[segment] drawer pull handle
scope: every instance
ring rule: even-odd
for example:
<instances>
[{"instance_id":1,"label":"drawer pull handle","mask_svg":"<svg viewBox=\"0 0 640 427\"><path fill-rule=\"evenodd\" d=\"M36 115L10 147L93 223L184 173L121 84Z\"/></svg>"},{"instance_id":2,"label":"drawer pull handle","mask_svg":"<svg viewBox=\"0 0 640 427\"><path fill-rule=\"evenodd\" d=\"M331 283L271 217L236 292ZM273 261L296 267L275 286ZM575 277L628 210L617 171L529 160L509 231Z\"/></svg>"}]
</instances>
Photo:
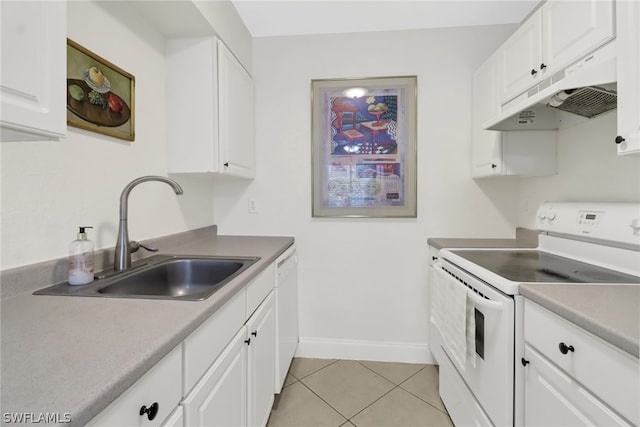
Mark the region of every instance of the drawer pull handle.
<instances>
[{"instance_id":1,"label":"drawer pull handle","mask_svg":"<svg viewBox=\"0 0 640 427\"><path fill-rule=\"evenodd\" d=\"M521 364L524 366L526 366L531 362L525 359L526 358L521 358Z\"/></svg>"},{"instance_id":2,"label":"drawer pull handle","mask_svg":"<svg viewBox=\"0 0 640 427\"><path fill-rule=\"evenodd\" d=\"M573 346L571 345L568 346L564 343L562 341L559 345L559 349L562 354L566 354L569 352L574 352L575 350Z\"/></svg>"},{"instance_id":3,"label":"drawer pull handle","mask_svg":"<svg viewBox=\"0 0 640 427\"><path fill-rule=\"evenodd\" d=\"M143 405L140 410L139 415L141 416L145 414L146 412L148 420L154 420L157 415L159 408L159 403L155 402L148 408Z\"/></svg>"},{"instance_id":4,"label":"drawer pull handle","mask_svg":"<svg viewBox=\"0 0 640 427\"><path fill-rule=\"evenodd\" d=\"M257 337L257 330L252 332L251 331L251 335L254 335L252 336Z\"/></svg>"}]
</instances>

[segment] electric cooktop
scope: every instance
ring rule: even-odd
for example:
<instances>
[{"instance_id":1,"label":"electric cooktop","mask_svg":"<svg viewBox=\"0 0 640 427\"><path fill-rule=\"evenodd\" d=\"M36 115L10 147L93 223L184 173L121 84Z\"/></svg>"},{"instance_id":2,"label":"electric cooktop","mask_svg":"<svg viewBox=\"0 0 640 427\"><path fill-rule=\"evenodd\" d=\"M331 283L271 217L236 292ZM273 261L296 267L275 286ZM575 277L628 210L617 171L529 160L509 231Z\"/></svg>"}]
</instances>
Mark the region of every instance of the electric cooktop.
<instances>
[{"instance_id":1,"label":"electric cooktop","mask_svg":"<svg viewBox=\"0 0 640 427\"><path fill-rule=\"evenodd\" d=\"M640 277L627 274L552 254L535 250L451 250L451 252L463 258L508 280L516 282L597 283L640 284Z\"/></svg>"}]
</instances>

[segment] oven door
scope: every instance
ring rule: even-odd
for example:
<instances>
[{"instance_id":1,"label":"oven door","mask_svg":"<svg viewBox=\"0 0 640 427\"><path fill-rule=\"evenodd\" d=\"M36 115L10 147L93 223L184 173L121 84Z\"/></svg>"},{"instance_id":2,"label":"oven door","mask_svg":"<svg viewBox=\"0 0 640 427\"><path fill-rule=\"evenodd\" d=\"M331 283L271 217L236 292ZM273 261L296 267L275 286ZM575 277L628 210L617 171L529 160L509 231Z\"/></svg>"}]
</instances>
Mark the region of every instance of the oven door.
<instances>
[{"instance_id":1,"label":"oven door","mask_svg":"<svg viewBox=\"0 0 640 427\"><path fill-rule=\"evenodd\" d=\"M432 266L430 277L430 322L434 336L434 344L438 341L442 351L436 349L435 354L442 354L438 361L441 365L440 388L441 397L455 424L460 425L468 424L470 414L475 413L472 419L474 425L513 425L514 389L514 299L445 260L441 260Z\"/></svg>"}]
</instances>

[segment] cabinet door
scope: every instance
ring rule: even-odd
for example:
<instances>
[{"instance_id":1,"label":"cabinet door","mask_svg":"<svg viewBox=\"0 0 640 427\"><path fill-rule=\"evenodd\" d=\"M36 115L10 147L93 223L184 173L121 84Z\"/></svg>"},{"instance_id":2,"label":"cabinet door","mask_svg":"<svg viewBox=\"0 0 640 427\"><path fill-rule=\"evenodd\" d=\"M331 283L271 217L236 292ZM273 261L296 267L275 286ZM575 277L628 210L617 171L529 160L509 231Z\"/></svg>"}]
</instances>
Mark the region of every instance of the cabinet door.
<instances>
[{"instance_id":1,"label":"cabinet door","mask_svg":"<svg viewBox=\"0 0 640 427\"><path fill-rule=\"evenodd\" d=\"M249 363L248 372L249 378L248 391L248 425L253 426L265 426L267 422L274 400L275 378L275 347L276 343L275 332L275 313L274 294L273 290L247 322L247 338L250 342L248 347L249 353L248 359Z\"/></svg>"},{"instance_id":2,"label":"cabinet door","mask_svg":"<svg viewBox=\"0 0 640 427\"><path fill-rule=\"evenodd\" d=\"M246 426L247 412L247 345L245 341L246 330L244 326L236 335L215 363L209 369L189 394L183 401L185 426Z\"/></svg>"},{"instance_id":3,"label":"cabinet door","mask_svg":"<svg viewBox=\"0 0 640 427\"><path fill-rule=\"evenodd\" d=\"M503 104L530 88L540 80L540 67L542 55L541 26L542 19L540 10L538 10L501 46L498 51L501 76L500 102Z\"/></svg>"},{"instance_id":4,"label":"cabinet door","mask_svg":"<svg viewBox=\"0 0 640 427\"><path fill-rule=\"evenodd\" d=\"M617 112L618 128L617 149L619 154L640 154L640 3L633 1L622 1L617 3L617 11L618 37L617 42L619 51L618 58L618 108Z\"/></svg>"},{"instance_id":5,"label":"cabinet door","mask_svg":"<svg viewBox=\"0 0 640 427\"><path fill-rule=\"evenodd\" d=\"M217 43L215 38L205 37L203 38L181 38L167 40L165 48L166 54L167 130L168 162L168 173L219 173L218 130L217 56Z\"/></svg>"},{"instance_id":6,"label":"cabinet door","mask_svg":"<svg viewBox=\"0 0 640 427\"><path fill-rule=\"evenodd\" d=\"M551 75L583 57L615 37L614 26L614 8L612 0L590 0L580 1L548 0L542 8L542 28L543 50L542 63L546 66L541 71L544 78Z\"/></svg>"},{"instance_id":7,"label":"cabinet door","mask_svg":"<svg viewBox=\"0 0 640 427\"><path fill-rule=\"evenodd\" d=\"M66 109L65 105L66 71L66 3L62 1L4 1L0 2L2 63L0 76L1 120L1 141L24 141L62 138L66 133Z\"/></svg>"},{"instance_id":8,"label":"cabinet door","mask_svg":"<svg viewBox=\"0 0 640 427\"><path fill-rule=\"evenodd\" d=\"M568 427L589 425L604 426L631 426L628 422L620 417L579 383L569 376L529 345L525 343L524 358L529 362L525 368L524 393L524 410L525 426L536 426L555 425Z\"/></svg>"},{"instance_id":9,"label":"cabinet door","mask_svg":"<svg viewBox=\"0 0 640 427\"><path fill-rule=\"evenodd\" d=\"M254 157L255 153L254 140L254 109L253 82L252 78L232 53L222 42L218 40L218 77L219 113L220 170L231 175L248 178L254 178Z\"/></svg>"},{"instance_id":10,"label":"cabinet door","mask_svg":"<svg viewBox=\"0 0 640 427\"><path fill-rule=\"evenodd\" d=\"M473 76L473 93L472 97L473 107L473 119L472 124L473 128L472 141L472 177L479 177L502 174L502 159L501 132L483 129L482 124L499 113L498 91L498 57L494 54L477 69Z\"/></svg>"},{"instance_id":11,"label":"cabinet door","mask_svg":"<svg viewBox=\"0 0 640 427\"><path fill-rule=\"evenodd\" d=\"M182 346L179 345L126 391L86 425L93 427L102 426L108 427L113 426L125 427L130 426L146 426L151 427L161 425L172 413L179 403L182 396L181 380L182 366ZM147 409L156 408L155 415L153 410L148 413L139 414L143 407Z\"/></svg>"}]
</instances>

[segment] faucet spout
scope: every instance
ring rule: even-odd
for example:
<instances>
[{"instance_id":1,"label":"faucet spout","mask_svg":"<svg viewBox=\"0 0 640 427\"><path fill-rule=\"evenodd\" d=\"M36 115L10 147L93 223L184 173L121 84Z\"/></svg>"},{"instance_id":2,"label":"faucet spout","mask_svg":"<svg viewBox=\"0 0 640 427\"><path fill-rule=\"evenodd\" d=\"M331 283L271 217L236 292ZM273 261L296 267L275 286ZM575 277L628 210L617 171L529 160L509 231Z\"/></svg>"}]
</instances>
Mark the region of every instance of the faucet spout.
<instances>
[{"instance_id":1,"label":"faucet spout","mask_svg":"<svg viewBox=\"0 0 640 427\"><path fill-rule=\"evenodd\" d=\"M121 194L120 201L120 214L118 231L115 251L114 266L114 271L120 271L128 269L131 265L131 243L128 234L128 224L127 220L128 210L128 198L131 191L135 186L144 182L153 181L163 182L171 186L177 195L183 194L182 187L175 181L165 177L159 176L143 176L132 181L126 185Z\"/></svg>"}]
</instances>

